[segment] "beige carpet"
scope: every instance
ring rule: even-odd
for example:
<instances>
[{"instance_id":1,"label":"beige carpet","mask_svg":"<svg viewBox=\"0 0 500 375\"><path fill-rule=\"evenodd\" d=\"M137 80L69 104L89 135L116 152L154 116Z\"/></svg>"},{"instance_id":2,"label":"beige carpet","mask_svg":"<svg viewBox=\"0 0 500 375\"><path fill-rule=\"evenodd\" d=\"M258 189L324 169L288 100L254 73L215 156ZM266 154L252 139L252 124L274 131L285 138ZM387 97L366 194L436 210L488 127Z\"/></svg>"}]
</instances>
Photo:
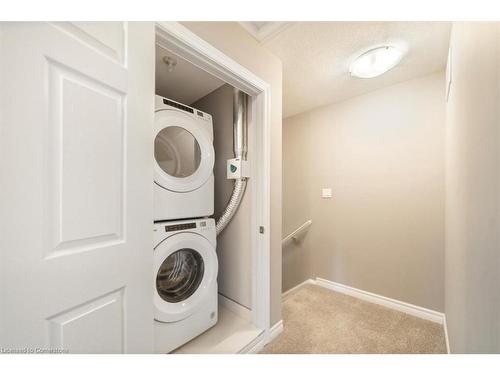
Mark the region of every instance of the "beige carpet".
<instances>
[{"instance_id":1,"label":"beige carpet","mask_svg":"<svg viewBox=\"0 0 500 375\"><path fill-rule=\"evenodd\" d=\"M317 286L308 284L300 288L287 297L283 304L283 311L284 331L280 336L263 349L263 353L275 354L292 353L412 353L446 353L446 347L443 326L393 310Z\"/></svg>"}]
</instances>

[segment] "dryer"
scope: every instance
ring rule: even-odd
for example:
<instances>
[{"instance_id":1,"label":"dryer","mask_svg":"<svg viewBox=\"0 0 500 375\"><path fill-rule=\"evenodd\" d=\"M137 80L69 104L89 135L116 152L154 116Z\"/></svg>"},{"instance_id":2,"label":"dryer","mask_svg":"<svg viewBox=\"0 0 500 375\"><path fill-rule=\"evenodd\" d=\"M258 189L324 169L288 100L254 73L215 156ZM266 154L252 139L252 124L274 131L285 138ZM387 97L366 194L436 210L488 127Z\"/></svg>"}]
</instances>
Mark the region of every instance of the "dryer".
<instances>
[{"instance_id":1,"label":"dryer","mask_svg":"<svg viewBox=\"0 0 500 375\"><path fill-rule=\"evenodd\" d=\"M212 215L214 211L214 176L213 171L215 159L215 153L213 145L213 125L211 115L196 109L157 95L155 103L154 178L154 221L206 217Z\"/></svg>"},{"instance_id":2,"label":"dryer","mask_svg":"<svg viewBox=\"0 0 500 375\"><path fill-rule=\"evenodd\" d=\"M160 353L168 353L189 341L217 323L217 281L218 263L216 251L216 232L214 219L199 219L195 220L174 221L154 224L154 280L153 284L154 294L154 336L155 352Z\"/></svg>"}]
</instances>

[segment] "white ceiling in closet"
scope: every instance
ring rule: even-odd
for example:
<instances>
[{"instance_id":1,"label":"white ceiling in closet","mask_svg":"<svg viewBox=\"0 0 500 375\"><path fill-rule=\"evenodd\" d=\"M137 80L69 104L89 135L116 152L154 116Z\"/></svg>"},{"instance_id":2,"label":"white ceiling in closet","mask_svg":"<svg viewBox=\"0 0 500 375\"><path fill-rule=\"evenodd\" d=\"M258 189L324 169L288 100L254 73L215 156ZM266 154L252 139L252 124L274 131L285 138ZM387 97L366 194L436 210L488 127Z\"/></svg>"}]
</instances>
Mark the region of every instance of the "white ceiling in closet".
<instances>
[{"instance_id":1,"label":"white ceiling in closet","mask_svg":"<svg viewBox=\"0 0 500 375\"><path fill-rule=\"evenodd\" d=\"M155 75L156 85L156 94L189 105L200 99L224 84L224 82L175 54L157 45L156 48L156 71ZM164 62L164 58L168 58L175 62L175 66L170 67Z\"/></svg>"}]
</instances>

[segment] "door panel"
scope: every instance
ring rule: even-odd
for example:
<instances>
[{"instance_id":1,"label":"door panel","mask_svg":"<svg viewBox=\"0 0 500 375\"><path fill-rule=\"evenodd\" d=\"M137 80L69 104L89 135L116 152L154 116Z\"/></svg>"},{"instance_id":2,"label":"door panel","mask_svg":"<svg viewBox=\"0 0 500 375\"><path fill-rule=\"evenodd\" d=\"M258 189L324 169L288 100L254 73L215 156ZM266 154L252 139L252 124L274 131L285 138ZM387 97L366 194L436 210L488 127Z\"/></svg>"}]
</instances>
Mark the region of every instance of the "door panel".
<instances>
[{"instance_id":1,"label":"door panel","mask_svg":"<svg viewBox=\"0 0 500 375\"><path fill-rule=\"evenodd\" d=\"M125 41L127 36L127 24L122 22L59 22L54 24L64 31L79 39L90 47L111 58L122 64L125 63L124 59L126 47Z\"/></svg>"},{"instance_id":2,"label":"door panel","mask_svg":"<svg viewBox=\"0 0 500 375\"><path fill-rule=\"evenodd\" d=\"M124 353L126 349L124 319L123 313L125 307L123 297L123 290L119 290L97 299L71 309L48 319L49 325L49 346L52 348L64 348L73 353Z\"/></svg>"},{"instance_id":3,"label":"door panel","mask_svg":"<svg viewBox=\"0 0 500 375\"><path fill-rule=\"evenodd\" d=\"M153 263L152 240L152 135L154 104L154 25L150 23L98 23L10 23L1 25L1 88L0 169L2 177L1 200L1 322L0 343L2 347L61 348L77 353L152 352L153 334L153 317L151 273Z\"/></svg>"},{"instance_id":4,"label":"door panel","mask_svg":"<svg viewBox=\"0 0 500 375\"><path fill-rule=\"evenodd\" d=\"M50 158L47 165L51 171L49 182L52 200L49 204L48 211L52 218L48 223L54 229L53 250L86 248L91 249L123 241L124 202L125 142L124 136L126 129L124 107L126 93L85 76L60 65L48 61L49 77L48 101L49 111L49 136Z\"/></svg>"}]
</instances>

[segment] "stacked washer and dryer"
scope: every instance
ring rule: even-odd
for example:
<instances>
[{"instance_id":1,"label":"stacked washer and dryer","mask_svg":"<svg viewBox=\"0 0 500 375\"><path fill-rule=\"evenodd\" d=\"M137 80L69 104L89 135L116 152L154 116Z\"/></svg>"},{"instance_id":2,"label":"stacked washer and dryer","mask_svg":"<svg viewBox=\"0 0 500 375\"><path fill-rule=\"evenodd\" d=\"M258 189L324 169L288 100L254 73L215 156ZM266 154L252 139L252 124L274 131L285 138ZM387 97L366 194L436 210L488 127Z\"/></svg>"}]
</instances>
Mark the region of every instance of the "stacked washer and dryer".
<instances>
[{"instance_id":1,"label":"stacked washer and dryer","mask_svg":"<svg viewBox=\"0 0 500 375\"><path fill-rule=\"evenodd\" d=\"M211 115L166 98L156 96L155 106L154 179L154 305L155 352L160 353L168 353L189 341L217 323L217 281L218 263L216 251L216 227L214 219L210 218L214 210L214 173L215 152L213 145L213 127Z\"/></svg>"}]
</instances>

